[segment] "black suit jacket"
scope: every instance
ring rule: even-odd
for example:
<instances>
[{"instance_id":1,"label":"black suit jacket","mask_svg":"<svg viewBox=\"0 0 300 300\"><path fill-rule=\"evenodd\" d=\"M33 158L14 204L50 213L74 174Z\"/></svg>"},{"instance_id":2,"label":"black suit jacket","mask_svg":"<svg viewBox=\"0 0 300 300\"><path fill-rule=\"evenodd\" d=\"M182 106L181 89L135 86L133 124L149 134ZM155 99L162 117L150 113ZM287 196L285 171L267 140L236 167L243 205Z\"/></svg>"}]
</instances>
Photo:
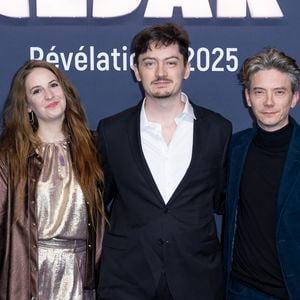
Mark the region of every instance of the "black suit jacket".
<instances>
[{"instance_id":1,"label":"black suit jacket","mask_svg":"<svg viewBox=\"0 0 300 300\"><path fill-rule=\"evenodd\" d=\"M165 272L171 292L175 300L223 299L223 277L220 245L217 236L214 213L223 211L221 197L224 187L226 171L227 149L231 134L231 123L218 114L193 104L195 117L192 158L188 170L169 201L165 204L148 167L142 151L140 133L140 104L116 115L100 121L98 128L98 143L105 176L104 199L106 204L110 203L109 228L104 238L98 299L123 300L149 300L154 298L157 285L162 273Z\"/></svg>"}]
</instances>

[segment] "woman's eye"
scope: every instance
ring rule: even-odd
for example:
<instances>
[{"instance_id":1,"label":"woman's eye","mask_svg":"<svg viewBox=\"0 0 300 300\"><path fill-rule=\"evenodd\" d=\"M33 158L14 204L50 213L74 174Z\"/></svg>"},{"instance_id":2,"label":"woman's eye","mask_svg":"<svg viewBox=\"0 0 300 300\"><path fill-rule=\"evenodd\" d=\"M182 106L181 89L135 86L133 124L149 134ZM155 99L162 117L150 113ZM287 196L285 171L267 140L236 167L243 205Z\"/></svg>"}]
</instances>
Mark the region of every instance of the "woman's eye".
<instances>
[{"instance_id":1,"label":"woman's eye","mask_svg":"<svg viewBox=\"0 0 300 300\"><path fill-rule=\"evenodd\" d=\"M41 92L41 89L34 89L32 92L33 95L35 95Z\"/></svg>"},{"instance_id":2,"label":"woman's eye","mask_svg":"<svg viewBox=\"0 0 300 300\"><path fill-rule=\"evenodd\" d=\"M60 85L56 82L52 82L54 83L51 83L50 87L51 86L52 87L56 87Z\"/></svg>"}]
</instances>

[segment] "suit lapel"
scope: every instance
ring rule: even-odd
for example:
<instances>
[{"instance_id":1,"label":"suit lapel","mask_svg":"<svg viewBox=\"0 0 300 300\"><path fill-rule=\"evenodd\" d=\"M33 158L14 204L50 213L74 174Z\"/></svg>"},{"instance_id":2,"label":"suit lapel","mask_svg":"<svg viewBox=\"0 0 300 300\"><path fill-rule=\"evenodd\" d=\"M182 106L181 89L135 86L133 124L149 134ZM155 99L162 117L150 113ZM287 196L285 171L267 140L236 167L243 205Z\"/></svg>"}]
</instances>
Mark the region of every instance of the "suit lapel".
<instances>
[{"instance_id":1,"label":"suit lapel","mask_svg":"<svg viewBox=\"0 0 300 300\"><path fill-rule=\"evenodd\" d=\"M256 130L252 128L247 135L240 139L238 143L234 144L234 139L233 139L230 153L229 174L229 180L227 189L228 191L228 198L236 200L234 204L235 207L239 199L239 192L240 182L243 170L249 147L252 141L255 134L256 134Z\"/></svg>"},{"instance_id":2,"label":"suit lapel","mask_svg":"<svg viewBox=\"0 0 300 300\"><path fill-rule=\"evenodd\" d=\"M204 137L206 130L202 127L206 125L205 124L202 120L202 116L195 106L191 103L194 109L194 113L196 118L194 121L193 138L192 155L190 163L187 169L185 174L179 184L175 190L168 203L168 205L175 201L176 197L180 194L184 187L186 182L188 182L190 177L194 174L194 173L193 169L197 167L195 162L199 161L199 157L201 154L201 142L205 141L205 135Z\"/></svg>"},{"instance_id":3,"label":"suit lapel","mask_svg":"<svg viewBox=\"0 0 300 300\"><path fill-rule=\"evenodd\" d=\"M280 187L279 191L277 207L279 212L280 212L288 198L290 193L293 189L293 187L298 178L300 170L300 128L298 124L294 120L294 129L289 148L285 164Z\"/></svg>"},{"instance_id":4,"label":"suit lapel","mask_svg":"<svg viewBox=\"0 0 300 300\"><path fill-rule=\"evenodd\" d=\"M140 130L140 116L141 106L143 102L141 101L137 106L132 118L129 120L128 125L127 132L129 141L129 145L133 156L140 172L153 191L157 198L161 204L165 205L164 201L155 182L147 163L142 150Z\"/></svg>"}]
</instances>

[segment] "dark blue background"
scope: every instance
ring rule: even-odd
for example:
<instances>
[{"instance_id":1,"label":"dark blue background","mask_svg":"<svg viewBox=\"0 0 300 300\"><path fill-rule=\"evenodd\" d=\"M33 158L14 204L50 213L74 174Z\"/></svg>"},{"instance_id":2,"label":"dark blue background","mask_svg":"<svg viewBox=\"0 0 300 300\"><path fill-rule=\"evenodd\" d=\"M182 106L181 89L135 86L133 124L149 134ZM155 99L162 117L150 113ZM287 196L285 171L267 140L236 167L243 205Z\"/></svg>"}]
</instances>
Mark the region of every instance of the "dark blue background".
<instances>
[{"instance_id":1,"label":"dark blue background","mask_svg":"<svg viewBox=\"0 0 300 300\"><path fill-rule=\"evenodd\" d=\"M173 19L147 19L143 17L147 1L142 1L138 8L130 14L118 18L100 19L91 17L91 7L92 1L88 1L88 10L89 14L87 18L39 18L35 16L35 1L30 1L31 17L25 19L11 18L0 15L0 34L1 38L0 57L0 105L2 106L7 95L11 79L18 67L30 58L29 53L30 47L42 47L46 54L54 44L56 47L55 51L64 53L77 52L81 45L87 48L93 45L97 53L102 51L110 53L114 47L121 51L125 44L129 49L132 37L140 30L146 26L167 21L173 21L184 25L190 35L193 49L204 47L211 51L214 48L236 48L240 67L244 59L265 47L277 47L300 61L300 46L298 40L300 29L300 22L298 12L300 8L300 1L277 0L285 16L279 19L254 19L248 16L242 19L219 19L215 17L216 13L215 1L210 1L214 17L210 19L183 19L180 9L174 9ZM71 69L66 74L79 91L86 110L91 128L95 128L100 118L113 114L137 103L143 97L137 84L134 80L130 71L116 71L112 69L108 71L76 71L73 63ZM251 120L248 112L243 103L242 90L237 79L237 72L209 72L194 71L184 85L184 90L194 102L219 112L232 121L234 132L251 126ZM292 113L296 119L300 120L300 108L295 108ZM220 66L224 66L224 62L220 62Z\"/></svg>"}]
</instances>

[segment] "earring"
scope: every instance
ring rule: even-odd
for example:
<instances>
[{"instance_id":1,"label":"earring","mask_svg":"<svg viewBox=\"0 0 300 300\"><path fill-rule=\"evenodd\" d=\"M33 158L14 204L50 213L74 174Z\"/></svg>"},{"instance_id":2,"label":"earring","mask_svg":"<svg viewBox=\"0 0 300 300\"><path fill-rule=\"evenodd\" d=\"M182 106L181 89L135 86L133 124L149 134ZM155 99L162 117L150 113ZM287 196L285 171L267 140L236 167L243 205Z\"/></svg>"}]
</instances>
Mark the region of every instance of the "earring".
<instances>
[{"instance_id":1,"label":"earring","mask_svg":"<svg viewBox=\"0 0 300 300\"><path fill-rule=\"evenodd\" d=\"M30 111L29 114L29 121L32 126L34 123L34 115L33 111Z\"/></svg>"}]
</instances>

